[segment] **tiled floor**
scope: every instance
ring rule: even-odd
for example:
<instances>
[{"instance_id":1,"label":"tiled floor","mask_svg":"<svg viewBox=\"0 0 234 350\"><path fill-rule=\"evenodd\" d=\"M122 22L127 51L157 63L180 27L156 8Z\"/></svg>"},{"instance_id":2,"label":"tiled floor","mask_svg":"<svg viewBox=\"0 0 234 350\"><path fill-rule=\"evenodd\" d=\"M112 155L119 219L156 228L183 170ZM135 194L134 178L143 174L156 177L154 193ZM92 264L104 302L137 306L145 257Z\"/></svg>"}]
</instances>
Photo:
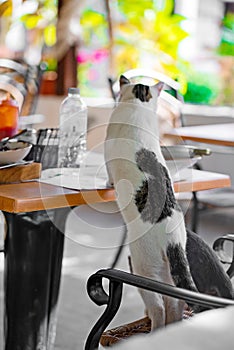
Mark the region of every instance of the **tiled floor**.
<instances>
[{"instance_id":1,"label":"tiled floor","mask_svg":"<svg viewBox=\"0 0 234 350\"><path fill-rule=\"evenodd\" d=\"M81 207L74 210L73 214L69 216L67 222L63 269L58 312L58 323L55 350L82 350L88 333L100 314L104 309L95 305L88 297L86 291L86 284L88 276L100 268L109 267L121 237L122 228L121 226L122 222L118 214L112 213L116 210L114 204L109 204L106 206L97 206L93 208ZM201 213L200 218L199 233L205 240L211 244L217 236L229 232L234 232L234 224L233 209L223 212L206 211ZM144 311L142 302L135 288L125 286L124 291L123 303L119 312L112 325L116 325L135 320L143 316ZM129 270L127 259L129 248L125 247L119 263L117 267L122 269ZM1 308L0 306L1 318L0 326L2 331L2 316L3 312L2 307L3 295L2 284L2 270L0 274L1 281L0 286ZM3 261L1 257L0 265L1 271L3 266ZM3 348L1 335L0 340L0 348Z\"/></svg>"}]
</instances>

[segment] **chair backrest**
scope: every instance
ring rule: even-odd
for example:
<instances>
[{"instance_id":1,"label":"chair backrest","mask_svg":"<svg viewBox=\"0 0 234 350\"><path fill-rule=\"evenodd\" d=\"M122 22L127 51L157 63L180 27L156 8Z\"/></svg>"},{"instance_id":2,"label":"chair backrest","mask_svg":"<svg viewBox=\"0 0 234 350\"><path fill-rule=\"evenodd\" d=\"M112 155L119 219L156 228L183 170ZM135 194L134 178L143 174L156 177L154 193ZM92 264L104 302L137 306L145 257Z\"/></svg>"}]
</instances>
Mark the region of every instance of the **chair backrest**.
<instances>
[{"instance_id":1,"label":"chair backrest","mask_svg":"<svg viewBox=\"0 0 234 350\"><path fill-rule=\"evenodd\" d=\"M0 90L5 91L3 92L9 93L11 97L17 101L19 107L19 111L21 111L24 101L26 93L26 90L23 84L17 82L7 75L5 74L0 74Z\"/></svg>"},{"instance_id":2,"label":"chair backrest","mask_svg":"<svg viewBox=\"0 0 234 350\"><path fill-rule=\"evenodd\" d=\"M18 62L11 59L1 58L0 61L0 89L4 92L8 93L18 102L20 114L23 115L27 115L32 114L35 110L36 102L39 92L39 90L42 73L44 70L43 64L38 66L31 66L23 62Z\"/></svg>"},{"instance_id":3,"label":"chair backrest","mask_svg":"<svg viewBox=\"0 0 234 350\"><path fill-rule=\"evenodd\" d=\"M174 92L174 96L177 100L182 101L183 101L183 97L179 94L180 84L168 76L160 72L151 69L139 68L135 68L137 69L132 69L124 72L121 74L131 81L135 81L137 79L149 79L153 81L159 81L164 82L165 86L164 90L169 89L173 91ZM109 80L110 88L112 93L112 97L116 100L117 97L119 92L120 87L119 86L119 80L114 80L111 78L107 79Z\"/></svg>"}]
</instances>

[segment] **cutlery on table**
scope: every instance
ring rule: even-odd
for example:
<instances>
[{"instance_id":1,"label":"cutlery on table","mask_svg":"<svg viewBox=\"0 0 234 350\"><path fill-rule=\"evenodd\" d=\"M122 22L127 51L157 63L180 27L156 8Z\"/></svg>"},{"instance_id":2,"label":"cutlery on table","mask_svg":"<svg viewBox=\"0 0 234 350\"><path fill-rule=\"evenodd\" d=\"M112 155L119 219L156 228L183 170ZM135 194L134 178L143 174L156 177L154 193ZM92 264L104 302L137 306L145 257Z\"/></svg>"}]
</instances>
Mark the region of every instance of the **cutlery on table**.
<instances>
[{"instance_id":1,"label":"cutlery on table","mask_svg":"<svg viewBox=\"0 0 234 350\"><path fill-rule=\"evenodd\" d=\"M14 139L23 134L27 132L27 129L24 129L22 130L18 133L12 136L8 137L6 137L0 140L0 151L2 151L5 146L9 140L10 140Z\"/></svg>"}]
</instances>

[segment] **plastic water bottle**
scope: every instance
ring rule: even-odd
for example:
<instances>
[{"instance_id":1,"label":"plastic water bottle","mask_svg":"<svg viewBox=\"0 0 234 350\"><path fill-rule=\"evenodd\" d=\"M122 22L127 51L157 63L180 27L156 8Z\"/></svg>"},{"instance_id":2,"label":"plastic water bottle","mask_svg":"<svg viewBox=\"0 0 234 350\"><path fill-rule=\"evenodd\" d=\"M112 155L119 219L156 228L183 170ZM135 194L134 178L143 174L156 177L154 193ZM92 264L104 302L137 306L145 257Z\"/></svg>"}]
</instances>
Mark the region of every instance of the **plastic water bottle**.
<instances>
[{"instance_id":1,"label":"plastic water bottle","mask_svg":"<svg viewBox=\"0 0 234 350\"><path fill-rule=\"evenodd\" d=\"M86 149L87 120L87 107L80 95L80 92L78 88L68 88L68 95L61 104L60 108L59 117L60 117L59 124L59 140L58 163L58 167L70 167L75 168L80 167L85 155Z\"/></svg>"}]
</instances>

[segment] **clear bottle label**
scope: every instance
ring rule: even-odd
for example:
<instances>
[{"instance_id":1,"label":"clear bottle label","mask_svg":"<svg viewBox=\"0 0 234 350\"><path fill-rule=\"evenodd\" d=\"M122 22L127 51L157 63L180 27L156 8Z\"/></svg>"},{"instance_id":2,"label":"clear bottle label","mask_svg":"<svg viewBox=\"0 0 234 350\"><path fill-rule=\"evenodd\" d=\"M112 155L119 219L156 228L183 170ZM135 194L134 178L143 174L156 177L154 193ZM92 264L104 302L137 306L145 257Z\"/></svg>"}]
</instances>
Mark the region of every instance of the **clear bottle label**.
<instances>
[{"instance_id":1,"label":"clear bottle label","mask_svg":"<svg viewBox=\"0 0 234 350\"><path fill-rule=\"evenodd\" d=\"M79 111L79 113L75 113L67 118L67 113L62 113L59 119L64 121L60 124L59 143L59 153L58 160L59 158L58 167L79 167L83 160L86 150L86 144L87 122L87 116L86 111Z\"/></svg>"}]
</instances>

